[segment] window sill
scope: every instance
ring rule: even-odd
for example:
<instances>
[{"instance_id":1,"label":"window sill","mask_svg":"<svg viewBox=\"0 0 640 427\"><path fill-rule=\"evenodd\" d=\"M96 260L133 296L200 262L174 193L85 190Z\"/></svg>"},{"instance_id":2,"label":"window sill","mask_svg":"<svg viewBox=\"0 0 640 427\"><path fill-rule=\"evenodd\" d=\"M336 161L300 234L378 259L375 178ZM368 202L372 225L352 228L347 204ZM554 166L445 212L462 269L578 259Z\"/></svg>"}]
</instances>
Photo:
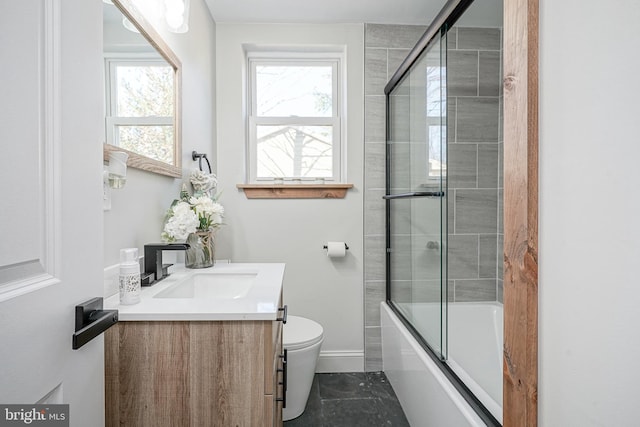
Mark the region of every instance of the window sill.
<instances>
[{"instance_id":1,"label":"window sill","mask_svg":"<svg viewBox=\"0 0 640 427\"><path fill-rule=\"evenodd\" d=\"M301 199L320 198L331 199L344 198L348 189L353 188L353 184L237 184L237 188L243 190L247 199Z\"/></svg>"}]
</instances>

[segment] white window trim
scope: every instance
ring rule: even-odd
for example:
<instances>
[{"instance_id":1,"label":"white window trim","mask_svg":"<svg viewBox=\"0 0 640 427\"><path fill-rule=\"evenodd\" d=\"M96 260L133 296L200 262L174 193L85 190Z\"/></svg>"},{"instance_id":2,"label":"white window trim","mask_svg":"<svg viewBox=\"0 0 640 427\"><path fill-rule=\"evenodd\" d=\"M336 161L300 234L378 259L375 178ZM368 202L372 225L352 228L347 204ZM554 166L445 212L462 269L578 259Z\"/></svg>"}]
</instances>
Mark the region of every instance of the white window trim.
<instances>
[{"instance_id":1,"label":"white window trim","mask_svg":"<svg viewBox=\"0 0 640 427\"><path fill-rule=\"evenodd\" d=\"M344 103L345 83L346 74L344 70L346 63L343 50L329 49L321 51L307 52L289 50L275 51L256 50L247 53L247 117L246 160L248 182L265 184L281 182L286 183L316 183L320 181L328 183L342 183L346 175L345 171L346 155L346 121L344 117L346 110ZM330 64L333 68L333 91L332 116L324 117L280 117L254 116L257 109L256 82L256 65L307 65L311 63L322 64ZM298 177L264 178L257 178L257 125L310 125L333 126L333 142L332 176L323 179Z\"/></svg>"},{"instance_id":2,"label":"white window trim","mask_svg":"<svg viewBox=\"0 0 640 427\"><path fill-rule=\"evenodd\" d=\"M118 66L137 65L148 66L146 65L168 66L167 62L156 54L123 54L119 56L111 55L105 55L105 112L106 142L111 145L120 146L119 134L115 129L120 126L174 126L174 116L127 117L115 115L117 111L117 85L115 68Z\"/></svg>"}]
</instances>

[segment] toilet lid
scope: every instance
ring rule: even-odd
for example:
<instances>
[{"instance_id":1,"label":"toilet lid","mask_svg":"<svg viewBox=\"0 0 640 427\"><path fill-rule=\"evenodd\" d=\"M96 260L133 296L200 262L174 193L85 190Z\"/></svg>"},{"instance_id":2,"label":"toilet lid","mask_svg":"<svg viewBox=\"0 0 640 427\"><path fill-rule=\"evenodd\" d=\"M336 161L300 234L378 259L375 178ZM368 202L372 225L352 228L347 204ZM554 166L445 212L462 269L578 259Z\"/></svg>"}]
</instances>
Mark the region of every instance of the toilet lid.
<instances>
[{"instance_id":1,"label":"toilet lid","mask_svg":"<svg viewBox=\"0 0 640 427\"><path fill-rule=\"evenodd\" d=\"M323 340L323 329L321 325L312 320L297 316L287 315L287 323L283 327L283 345L288 350L294 350L311 346Z\"/></svg>"}]
</instances>

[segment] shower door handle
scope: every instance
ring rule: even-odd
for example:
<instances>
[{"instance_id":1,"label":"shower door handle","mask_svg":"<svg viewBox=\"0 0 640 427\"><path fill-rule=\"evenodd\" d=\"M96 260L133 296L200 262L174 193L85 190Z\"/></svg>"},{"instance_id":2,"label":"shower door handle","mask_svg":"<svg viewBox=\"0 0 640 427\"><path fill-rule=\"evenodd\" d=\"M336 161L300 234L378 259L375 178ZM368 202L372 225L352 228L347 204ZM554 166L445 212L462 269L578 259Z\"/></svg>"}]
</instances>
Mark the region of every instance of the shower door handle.
<instances>
[{"instance_id":1,"label":"shower door handle","mask_svg":"<svg viewBox=\"0 0 640 427\"><path fill-rule=\"evenodd\" d=\"M388 195L383 195L383 199L387 200L396 199L406 198L423 197L430 197L439 198L444 197L445 193L441 191L437 191L435 192L412 192L396 194Z\"/></svg>"}]
</instances>

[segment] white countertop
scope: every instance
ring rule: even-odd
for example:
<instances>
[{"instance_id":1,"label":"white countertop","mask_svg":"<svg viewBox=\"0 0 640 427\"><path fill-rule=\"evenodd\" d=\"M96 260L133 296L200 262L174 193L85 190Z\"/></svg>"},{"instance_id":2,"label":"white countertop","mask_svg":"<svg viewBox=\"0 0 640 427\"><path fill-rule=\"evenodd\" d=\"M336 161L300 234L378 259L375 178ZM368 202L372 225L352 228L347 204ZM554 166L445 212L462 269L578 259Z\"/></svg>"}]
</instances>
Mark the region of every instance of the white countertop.
<instances>
[{"instance_id":1,"label":"white countertop","mask_svg":"<svg viewBox=\"0 0 640 427\"><path fill-rule=\"evenodd\" d=\"M183 265L173 266L169 269L170 275L152 286L142 287L141 302L133 305L120 305L118 293L106 299L104 303L104 309L118 309L120 321L178 321L259 320L275 320L278 316L278 304L281 293L285 267L284 263L221 263L205 269L185 269ZM164 290L166 295L186 280L198 275L219 275L256 276L250 279L251 285L245 295L234 297L227 296L219 298L215 296L215 284L208 285L207 297L158 297Z\"/></svg>"}]
</instances>

